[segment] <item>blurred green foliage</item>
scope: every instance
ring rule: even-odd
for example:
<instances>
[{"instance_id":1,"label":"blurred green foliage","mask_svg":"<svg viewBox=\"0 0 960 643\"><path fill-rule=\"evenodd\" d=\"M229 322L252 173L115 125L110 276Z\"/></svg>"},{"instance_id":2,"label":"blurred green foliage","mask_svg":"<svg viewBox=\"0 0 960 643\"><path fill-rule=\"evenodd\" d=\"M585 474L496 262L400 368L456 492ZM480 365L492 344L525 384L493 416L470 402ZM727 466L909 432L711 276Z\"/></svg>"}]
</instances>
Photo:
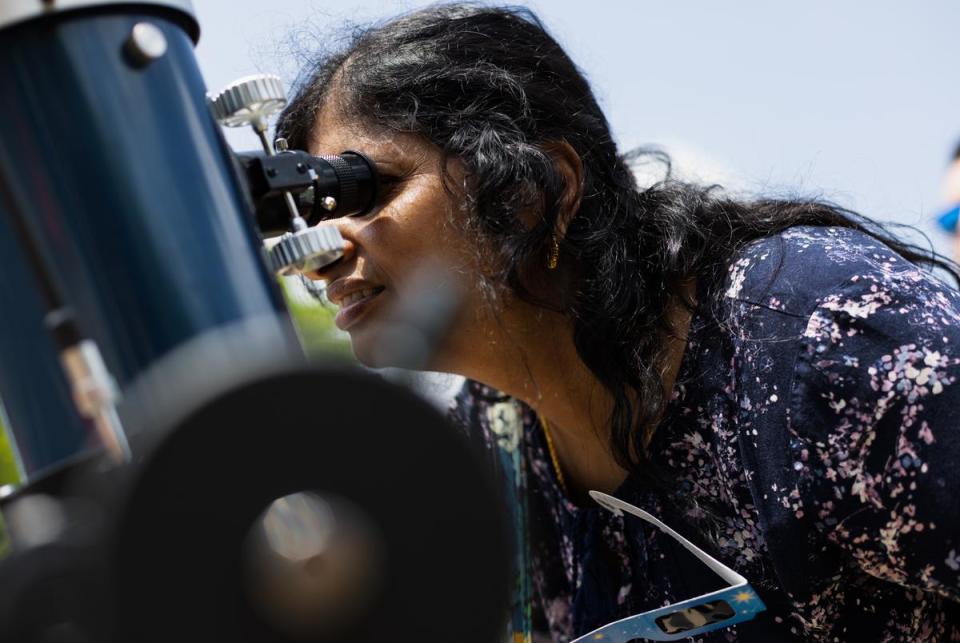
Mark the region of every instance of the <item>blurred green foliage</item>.
<instances>
[{"instance_id":1,"label":"blurred green foliage","mask_svg":"<svg viewBox=\"0 0 960 643\"><path fill-rule=\"evenodd\" d=\"M336 328L334 321L335 313L331 306L323 303L307 291L297 278L282 278L281 282L288 306L308 355L315 358L332 358L340 360L353 360L348 336Z\"/></svg>"},{"instance_id":2,"label":"blurred green foliage","mask_svg":"<svg viewBox=\"0 0 960 643\"><path fill-rule=\"evenodd\" d=\"M19 473L17 468L11 443L7 430L2 421L3 417L0 413L0 486L13 483L19 482Z\"/></svg>"},{"instance_id":3,"label":"blurred green foliage","mask_svg":"<svg viewBox=\"0 0 960 643\"><path fill-rule=\"evenodd\" d=\"M19 471L16 465L12 446L7 429L3 423L3 414L0 412L0 485L16 483L20 481ZM5 555L9 545L2 514L0 516L0 559Z\"/></svg>"}]
</instances>

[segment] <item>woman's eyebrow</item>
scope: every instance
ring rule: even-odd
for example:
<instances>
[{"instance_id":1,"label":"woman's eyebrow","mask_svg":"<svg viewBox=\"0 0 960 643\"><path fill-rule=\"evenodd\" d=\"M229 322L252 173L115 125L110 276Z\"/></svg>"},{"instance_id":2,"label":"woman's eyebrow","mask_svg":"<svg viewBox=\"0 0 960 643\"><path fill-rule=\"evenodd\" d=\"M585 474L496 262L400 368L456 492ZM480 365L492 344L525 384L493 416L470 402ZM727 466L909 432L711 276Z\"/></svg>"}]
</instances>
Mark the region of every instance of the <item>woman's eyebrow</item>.
<instances>
[{"instance_id":1,"label":"woman's eyebrow","mask_svg":"<svg viewBox=\"0 0 960 643\"><path fill-rule=\"evenodd\" d=\"M394 160L388 159L379 159L375 156L369 157L374 164L378 168L386 170L390 170L396 172L403 169L403 164Z\"/></svg>"}]
</instances>

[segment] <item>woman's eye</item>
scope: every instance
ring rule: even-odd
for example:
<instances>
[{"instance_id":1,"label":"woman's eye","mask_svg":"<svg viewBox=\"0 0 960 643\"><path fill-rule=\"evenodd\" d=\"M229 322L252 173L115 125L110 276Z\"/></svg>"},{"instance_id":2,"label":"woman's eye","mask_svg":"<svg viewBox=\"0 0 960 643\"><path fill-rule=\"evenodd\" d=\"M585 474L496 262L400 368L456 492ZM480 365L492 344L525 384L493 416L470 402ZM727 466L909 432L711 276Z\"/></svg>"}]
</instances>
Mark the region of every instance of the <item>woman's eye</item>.
<instances>
[{"instance_id":1,"label":"woman's eye","mask_svg":"<svg viewBox=\"0 0 960 643\"><path fill-rule=\"evenodd\" d=\"M382 172L378 174L378 181L376 199L373 205L369 209L364 212L351 215L357 217L373 217L383 209L401 190L402 178L396 176L383 174Z\"/></svg>"},{"instance_id":2,"label":"woman's eye","mask_svg":"<svg viewBox=\"0 0 960 643\"><path fill-rule=\"evenodd\" d=\"M378 202L384 203L396 196L400 189L403 180L399 177L386 175L381 175L379 178Z\"/></svg>"}]
</instances>

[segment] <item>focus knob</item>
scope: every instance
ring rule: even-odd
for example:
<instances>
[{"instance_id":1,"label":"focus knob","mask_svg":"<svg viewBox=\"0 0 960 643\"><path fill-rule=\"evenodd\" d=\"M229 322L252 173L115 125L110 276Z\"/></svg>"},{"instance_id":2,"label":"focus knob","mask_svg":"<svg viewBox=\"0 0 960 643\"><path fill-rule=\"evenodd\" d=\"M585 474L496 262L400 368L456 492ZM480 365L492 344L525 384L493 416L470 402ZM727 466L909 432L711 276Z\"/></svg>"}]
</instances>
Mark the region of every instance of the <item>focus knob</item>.
<instances>
[{"instance_id":1,"label":"focus knob","mask_svg":"<svg viewBox=\"0 0 960 643\"><path fill-rule=\"evenodd\" d=\"M310 272L321 268L337 260L343 255L344 241L338 230L330 225L303 229L297 232L285 234L270 250L270 264L274 272L279 275L290 275L299 272Z\"/></svg>"},{"instance_id":2,"label":"focus knob","mask_svg":"<svg viewBox=\"0 0 960 643\"><path fill-rule=\"evenodd\" d=\"M232 127L251 125L258 130L266 129L267 118L284 107L287 101L281 80L278 76L262 74L242 78L229 85L216 95L209 98L216 120L222 125Z\"/></svg>"}]
</instances>

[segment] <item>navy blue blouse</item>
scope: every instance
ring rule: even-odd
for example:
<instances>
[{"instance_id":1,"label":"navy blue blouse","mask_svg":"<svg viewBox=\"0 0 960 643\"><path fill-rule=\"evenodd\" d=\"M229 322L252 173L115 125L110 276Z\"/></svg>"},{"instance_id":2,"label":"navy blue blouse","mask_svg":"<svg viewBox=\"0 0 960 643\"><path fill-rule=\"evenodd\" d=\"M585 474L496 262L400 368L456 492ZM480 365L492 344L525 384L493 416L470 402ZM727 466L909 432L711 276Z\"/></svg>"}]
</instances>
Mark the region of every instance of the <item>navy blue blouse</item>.
<instances>
[{"instance_id":1,"label":"navy blue blouse","mask_svg":"<svg viewBox=\"0 0 960 643\"><path fill-rule=\"evenodd\" d=\"M633 475L613 494L652 513L749 579L769 609L751 621L700 636L702 641L960 641L960 317L960 294L863 233L839 228L799 227L749 245L733 259L720 292L701 292L672 401L649 449L672 482L657 488ZM638 519L617 517L599 507L577 507L566 499L557 484L539 422L531 409L478 383L468 382L453 404L452 415L489 449L495 463L517 463L509 484L527 555L530 627L541 640L567 641L605 623L723 587L723 583L672 539Z\"/></svg>"}]
</instances>

